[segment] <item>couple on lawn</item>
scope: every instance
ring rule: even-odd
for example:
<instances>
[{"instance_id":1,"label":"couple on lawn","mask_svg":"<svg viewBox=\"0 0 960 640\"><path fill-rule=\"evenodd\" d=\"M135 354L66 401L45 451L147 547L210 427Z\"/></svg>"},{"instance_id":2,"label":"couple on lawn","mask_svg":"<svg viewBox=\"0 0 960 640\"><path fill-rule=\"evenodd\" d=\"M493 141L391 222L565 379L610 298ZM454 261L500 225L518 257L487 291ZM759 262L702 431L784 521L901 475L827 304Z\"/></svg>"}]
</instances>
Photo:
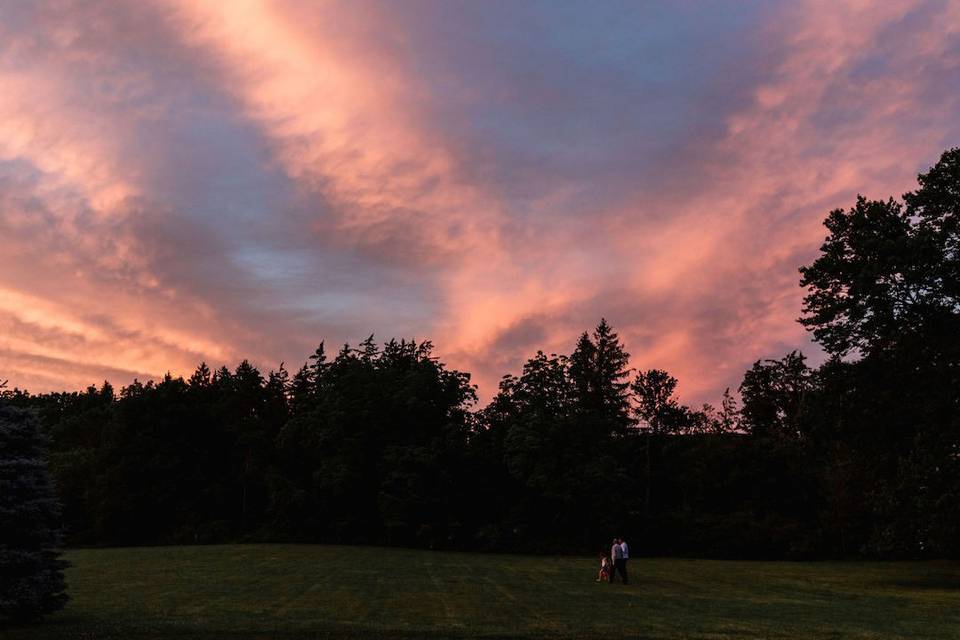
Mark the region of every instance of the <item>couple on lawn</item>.
<instances>
[{"instance_id":1,"label":"couple on lawn","mask_svg":"<svg viewBox=\"0 0 960 640\"><path fill-rule=\"evenodd\" d=\"M629 584L627 570L627 564L629 557L629 549L625 539L619 538L614 538L611 548L610 555L601 554L601 565L599 574L596 581L613 583L618 572L624 585Z\"/></svg>"}]
</instances>

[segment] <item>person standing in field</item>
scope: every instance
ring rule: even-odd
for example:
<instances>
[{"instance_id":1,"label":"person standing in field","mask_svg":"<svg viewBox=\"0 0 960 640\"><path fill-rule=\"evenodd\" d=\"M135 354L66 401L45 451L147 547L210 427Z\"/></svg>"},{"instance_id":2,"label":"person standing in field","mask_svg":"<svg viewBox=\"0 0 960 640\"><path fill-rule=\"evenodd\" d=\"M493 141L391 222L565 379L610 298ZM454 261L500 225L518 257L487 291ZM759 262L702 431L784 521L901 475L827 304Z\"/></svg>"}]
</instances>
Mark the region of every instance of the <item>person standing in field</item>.
<instances>
[{"instance_id":1,"label":"person standing in field","mask_svg":"<svg viewBox=\"0 0 960 640\"><path fill-rule=\"evenodd\" d=\"M626 576L623 571L622 556L622 548L620 545L620 541L618 538L614 538L611 548L611 559L613 563L613 567L610 576L609 582L612 584L615 580L617 572L620 572L621 578L626 585Z\"/></svg>"},{"instance_id":2,"label":"person standing in field","mask_svg":"<svg viewBox=\"0 0 960 640\"><path fill-rule=\"evenodd\" d=\"M620 538L621 560L621 568L620 570L622 579L624 584L628 584L628 578L627 565L629 558L629 548L625 539Z\"/></svg>"}]
</instances>

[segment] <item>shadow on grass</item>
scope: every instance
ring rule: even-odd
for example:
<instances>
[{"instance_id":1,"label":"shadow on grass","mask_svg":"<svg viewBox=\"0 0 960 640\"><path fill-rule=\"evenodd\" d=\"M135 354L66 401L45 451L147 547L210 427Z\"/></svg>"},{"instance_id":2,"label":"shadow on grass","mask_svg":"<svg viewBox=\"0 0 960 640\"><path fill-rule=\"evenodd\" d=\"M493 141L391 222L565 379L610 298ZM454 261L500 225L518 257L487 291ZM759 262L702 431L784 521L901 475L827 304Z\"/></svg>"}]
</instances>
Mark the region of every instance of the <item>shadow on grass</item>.
<instances>
[{"instance_id":1,"label":"shadow on grass","mask_svg":"<svg viewBox=\"0 0 960 640\"><path fill-rule=\"evenodd\" d=\"M297 630L287 629L271 629L269 625L254 629L232 629L171 624L156 628L138 627L127 623L111 624L65 617L60 617L31 624L0 625L0 636L5 640L135 640L221 640L325 640L330 639L359 640L385 639L390 640L464 640L481 638L485 640L536 640L548 638L559 640L574 640L585 636L550 633L496 634L478 630L457 632L448 629L438 630L412 630L349 626L310 627ZM615 634L607 637L617 640L629 637L635 640L644 640L644 636Z\"/></svg>"},{"instance_id":2,"label":"shadow on grass","mask_svg":"<svg viewBox=\"0 0 960 640\"><path fill-rule=\"evenodd\" d=\"M933 575L914 578L906 578L883 581L879 583L885 587L894 587L899 589L926 590L960 591L960 575L943 574L941 575Z\"/></svg>"}]
</instances>

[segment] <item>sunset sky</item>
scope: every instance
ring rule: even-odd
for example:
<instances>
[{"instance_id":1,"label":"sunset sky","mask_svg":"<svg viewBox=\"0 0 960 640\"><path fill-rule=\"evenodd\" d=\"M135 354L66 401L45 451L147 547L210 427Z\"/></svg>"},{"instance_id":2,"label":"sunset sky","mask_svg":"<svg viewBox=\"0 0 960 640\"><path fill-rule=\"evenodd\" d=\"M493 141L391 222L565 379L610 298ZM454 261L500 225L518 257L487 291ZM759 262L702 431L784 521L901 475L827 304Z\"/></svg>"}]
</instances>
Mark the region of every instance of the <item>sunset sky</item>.
<instances>
[{"instance_id":1,"label":"sunset sky","mask_svg":"<svg viewBox=\"0 0 960 640\"><path fill-rule=\"evenodd\" d=\"M683 401L715 401L726 386L736 387L748 363L798 348L817 354L801 326L797 268L816 255L829 209L852 204L856 195L899 197L945 148L960 145L960 2L564 2L143 0L135 2L0 2L0 379L35 392L79 388L108 379L118 386L170 372L188 375L200 360L233 366L245 356L266 371L284 361L295 370L321 339L334 346L368 336L430 338L447 364L473 373L483 401L536 350L570 352L578 334L605 316L619 332L637 368L663 367L679 378Z\"/></svg>"}]
</instances>

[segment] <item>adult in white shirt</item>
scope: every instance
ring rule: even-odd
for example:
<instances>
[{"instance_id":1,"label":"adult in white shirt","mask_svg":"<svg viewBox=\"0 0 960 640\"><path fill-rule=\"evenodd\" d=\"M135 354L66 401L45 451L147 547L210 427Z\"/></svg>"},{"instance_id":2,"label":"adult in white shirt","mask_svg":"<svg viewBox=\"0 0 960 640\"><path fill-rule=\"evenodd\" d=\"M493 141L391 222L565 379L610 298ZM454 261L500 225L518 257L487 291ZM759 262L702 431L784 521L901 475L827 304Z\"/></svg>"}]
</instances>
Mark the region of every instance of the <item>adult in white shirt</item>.
<instances>
[{"instance_id":1,"label":"adult in white shirt","mask_svg":"<svg viewBox=\"0 0 960 640\"><path fill-rule=\"evenodd\" d=\"M621 538L620 540L621 560L621 574L624 584L628 584L627 564L629 559L629 550L626 540Z\"/></svg>"},{"instance_id":2,"label":"adult in white shirt","mask_svg":"<svg viewBox=\"0 0 960 640\"><path fill-rule=\"evenodd\" d=\"M614 582L616 574L619 572L624 584L627 584L627 576L625 572L625 567L623 561L623 549L619 538L614 538L611 549L611 558L613 562L613 567L610 576L610 583Z\"/></svg>"}]
</instances>

